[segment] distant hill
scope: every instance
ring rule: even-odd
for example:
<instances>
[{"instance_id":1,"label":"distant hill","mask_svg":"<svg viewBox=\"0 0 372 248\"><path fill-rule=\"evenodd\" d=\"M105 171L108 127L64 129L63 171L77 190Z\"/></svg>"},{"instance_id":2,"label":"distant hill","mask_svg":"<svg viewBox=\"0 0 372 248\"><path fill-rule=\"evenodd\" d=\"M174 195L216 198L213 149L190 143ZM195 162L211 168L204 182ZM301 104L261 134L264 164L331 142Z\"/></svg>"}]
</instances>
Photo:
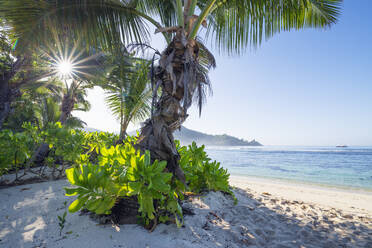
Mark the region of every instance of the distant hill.
<instances>
[{"instance_id":1,"label":"distant hill","mask_svg":"<svg viewBox=\"0 0 372 248\"><path fill-rule=\"evenodd\" d=\"M182 144L185 145L191 144L194 140L198 145L215 146L261 146L263 145L254 139L252 141L248 141L224 134L222 135L211 135L200 132L193 130L187 128L182 126L180 130L176 130L174 133L174 138L181 141ZM97 129L86 127L82 130L89 132L93 132L98 131L98 132L102 131ZM136 131L131 131L128 135L136 135Z\"/></svg>"},{"instance_id":2,"label":"distant hill","mask_svg":"<svg viewBox=\"0 0 372 248\"><path fill-rule=\"evenodd\" d=\"M102 132L102 131L97 129L88 127L84 127L82 130L86 132Z\"/></svg>"},{"instance_id":3,"label":"distant hill","mask_svg":"<svg viewBox=\"0 0 372 248\"><path fill-rule=\"evenodd\" d=\"M203 144L209 146L213 145L214 146L261 146L263 145L253 139L252 141L248 141L224 134L222 135L211 135L196 131L183 127L182 127L180 131L178 130L174 132L174 138L180 140L182 144L187 145L185 144L190 144L194 141L199 145Z\"/></svg>"}]
</instances>

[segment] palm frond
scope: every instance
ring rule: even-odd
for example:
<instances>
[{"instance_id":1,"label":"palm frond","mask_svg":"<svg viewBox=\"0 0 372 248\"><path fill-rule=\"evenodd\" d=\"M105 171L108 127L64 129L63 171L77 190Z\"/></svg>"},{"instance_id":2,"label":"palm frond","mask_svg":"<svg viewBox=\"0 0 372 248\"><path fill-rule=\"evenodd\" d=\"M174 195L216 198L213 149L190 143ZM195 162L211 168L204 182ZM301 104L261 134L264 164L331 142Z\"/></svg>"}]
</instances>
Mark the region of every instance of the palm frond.
<instances>
[{"instance_id":1,"label":"palm frond","mask_svg":"<svg viewBox=\"0 0 372 248\"><path fill-rule=\"evenodd\" d=\"M171 0L139 0L137 1L133 1L131 2L136 2L136 8L140 11L146 14L155 18L159 18L161 23L164 25L162 26L168 27L177 26L177 17L175 1Z\"/></svg>"},{"instance_id":2,"label":"palm frond","mask_svg":"<svg viewBox=\"0 0 372 248\"><path fill-rule=\"evenodd\" d=\"M106 93L105 100L113 115L115 115L118 120L125 120L127 123L132 122L137 122L142 120L149 116L151 103L151 94L152 94L149 77L150 62L142 59L138 59L129 56L125 57L126 63L125 67L120 66L121 63L117 63L115 67L111 71L107 77L101 80L105 80L101 84ZM129 62L130 66L127 66Z\"/></svg>"},{"instance_id":3,"label":"palm frond","mask_svg":"<svg viewBox=\"0 0 372 248\"><path fill-rule=\"evenodd\" d=\"M263 39L267 39L277 33L294 29L311 28L325 28L329 27L337 21L340 11L342 0L273 0L269 1L255 0L221 0L216 2L215 6L210 14L207 18L208 24L207 37L212 38L216 47L222 52L226 52L230 54L243 52L250 45L256 46L260 44ZM202 9L206 4L206 0L197 2Z\"/></svg>"},{"instance_id":4,"label":"palm frond","mask_svg":"<svg viewBox=\"0 0 372 248\"><path fill-rule=\"evenodd\" d=\"M71 117L68 117L64 125L69 128L75 128L73 129L80 128L85 128L83 127L87 125L87 124L79 118L74 116L69 116Z\"/></svg>"},{"instance_id":5,"label":"palm frond","mask_svg":"<svg viewBox=\"0 0 372 248\"><path fill-rule=\"evenodd\" d=\"M133 42L142 42L147 40L149 36L148 30L142 18L136 13L134 8L129 5L128 1L105 0L18 0L4 0L0 2L0 14L12 28L12 31L20 38L18 47L21 49L28 46L30 42L37 45L44 44L49 38L51 33L56 32L67 37L71 37L76 40L83 37L85 42L91 46L111 49L119 47L122 42L126 43Z\"/></svg>"},{"instance_id":6,"label":"palm frond","mask_svg":"<svg viewBox=\"0 0 372 248\"><path fill-rule=\"evenodd\" d=\"M199 59L198 63L196 67L195 79L196 87L196 92L193 96L192 101L197 104L199 112L199 116L201 115L202 109L205 103L206 103L207 95L212 95L212 91L211 82L209 78L208 74L210 70L216 68L216 61L213 55L207 48L203 43L200 38L197 37L196 41L199 48Z\"/></svg>"}]
</instances>

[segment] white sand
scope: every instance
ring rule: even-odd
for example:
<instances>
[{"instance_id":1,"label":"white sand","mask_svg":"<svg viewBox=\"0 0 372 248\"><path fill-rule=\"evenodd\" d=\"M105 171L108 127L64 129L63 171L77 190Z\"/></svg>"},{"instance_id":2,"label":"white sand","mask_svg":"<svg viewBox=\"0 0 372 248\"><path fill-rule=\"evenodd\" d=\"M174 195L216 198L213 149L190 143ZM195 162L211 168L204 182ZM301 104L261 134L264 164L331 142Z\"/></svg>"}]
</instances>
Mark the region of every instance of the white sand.
<instances>
[{"instance_id":1,"label":"white sand","mask_svg":"<svg viewBox=\"0 0 372 248\"><path fill-rule=\"evenodd\" d=\"M194 198L185 204L194 207L195 216L185 216L185 227L177 229L175 225L159 225L154 232L150 233L140 226L130 225L113 226L109 225L99 225L87 215L68 214L65 229L60 237L57 216L64 212L63 203L66 199L71 203L74 198L64 196L63 187L69 184L64 180L26 185L0 189L0 247L189 247L324 247L372 247L372 234L371 201L371 193L354 193L280 183L247 180L242 178L232 177L232 183L243 188L234 190L239 201L238 205L233 205L232 199L220 193L210 193L206 196Z\"/></svg>"},{"instance_id":2,"label":"white sand","mask_svg":"<svg viewBox=\"0 0 372 248\"><path fill-rule=\"evenodd\" d=\"M358 212L368 214L372 217L372 191L352 190L333 188L328 188L314 185L291 182L285 182L277 180L261 179L248 177L231 176L230 181L231 185L245 189L248 188L259 193L268 192L275 196L294 201L296 200L316 204L320 206L337 208L349 212Z\"/></svg>"}]
</instances>

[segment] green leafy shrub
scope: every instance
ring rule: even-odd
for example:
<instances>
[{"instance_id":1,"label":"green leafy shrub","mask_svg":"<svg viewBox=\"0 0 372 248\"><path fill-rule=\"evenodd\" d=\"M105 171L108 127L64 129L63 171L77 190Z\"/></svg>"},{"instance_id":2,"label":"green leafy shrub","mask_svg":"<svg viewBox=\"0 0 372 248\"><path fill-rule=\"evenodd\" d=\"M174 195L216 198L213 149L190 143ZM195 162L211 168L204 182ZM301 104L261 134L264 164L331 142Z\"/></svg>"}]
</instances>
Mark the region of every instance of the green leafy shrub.
<instances>
[{"instance_id":1,"label":"green leafy shrub","mask_svg":"<svg viewBox=\"0 0 372 248\"><path fill-rule=\"evenodd\" d=\"M90 153L95 152L97 155L99 152L99 148L103 146L108 147L114 145L115 140L118 140L119 136L108 132L86 132L84 138L83 146L87 149L89 154Z\"/></svg>"},{"instance_id":2,"label":"green leafy shrub","mask_svg":"<svg viewBox=\"0 0 372 248\"><path fill-rule=\"evenodd\" d=\"M88 153L82 155L76 160L79 165L66 170L67 178L74 187L65 189L68 196L77 196L76 200L69 206L69 212L75 212L83 208L98 214L110 214L112 208L121 198L134 197L138 200L140 216L145 224L160 222L166 222L173 218L176 222L177 226L181 226L183 222L183 214L179 201L183 199L183 194L186 189L184 184L172 177L171 173L165 172L166 162L156 160L152 162L148 151L141 155L133 146L135 138L129 136L123 144L108 147L109 139L100 145L96 142L100 139L97 132L91 136L92 143L85 141L90 147ZM228 183L229 175L226 169L222 168L219 163L208 158L204 146L198 147L194 143L188 147L182 147L177 143L178 150L181 156L180 164L185 173L189 190L196 193L209 190L226 192L233 195ZM97 154L97 158L93 162L87 154L94 150Z\"/></svg>"},{"instance_id":3,"label":"green leafy shrub","mask_svg":"<svg viewBox=\"0 0 372 248\"><path fill-rule=\"evenodd\" d=\"M67 197L68 196L78 195L77 199L69 206L69 211L73 213L79 210L84 206L89 210L98 214L108 214L110 210L113 206L117 198L120 194L120 188L110 179L110 169L104 166L89 164L85 165L82 165L77 168L71 168L66 170L66 175L71 184L77 186L76 188L65 188Z\"/></svg>"},{"instance_id":4,"label":"green leafy shrub","mask_svg":"<svg viewBox=\"0 0 372 248\"><path fill-rule=\"evenodd\" d=\"M190 191L198 193L204 191L220 191L225 192L231 194L236 202L236 199L233 193L230 189L229 182L229 178L230 174L226 171L228 170L221 167L219 162L213 161L212 162L205 151L205 145L198 147L195 142L188 146L180 146L180 144L177 140L177 148L180 155L180 165L183 170L185 174L188 185Z\"/></svg>"},{"instance_id":5,"label":"green leafy shrub","mask_svg":"<svg viewBox=\"0 0 372 248\"><path fill-rule=\"evenodd\" d=\"M159 221L167 221L166 215L169 213L174 216L178 225L182 225L182 210L178 202L177 187L172 187L171 180L173 174L164 172L167 163L155 160L152 164L149 152L142 155L132 146L130 142L127 142L123 145L111 146L109 149L104 146L99 148L99 163L95 164L84 158L81 159L82 164L78 166L66 170L67 177L71 184L77 187L72 188L66 188L66 196L78 195L77 199L70 205L69 212L75 212L83 208L87 209L98 214L109 214L111 209L119 198L129 197L133 196L137 197L139 205L139 211L145 224L149 224L153 220L159 217Z\"/></svg>"},{"instance_id":6,"label":"green leafy shrub","mask_svg":"<svg viewBox=\"0 0 372 248\"><path fill-rule=\"evenodd\" d=\"M36 125L26 122L22 124L22 132L13 132L9 130L4 130L0 131L0 176L9 172L23 168L27 165L30 167L35 166L29 161L41 145L45 144L49 144L49 151L48 156L44 160L44 165L40 168L39 172L34 171L32 172L42 174L45 166L57 168L62 164L62 171L64 166L71 166L80 164L82 157L91 161L98 161L97 156L99 152L99 147L110 147L118 138L118 136L110 133L100 132L87 133L78 129L72 129L62 125L58 122L54 123L47 123L44 129L39 129ZM133 142L135 138L127 137Z\"/></svg>"},{"instance_id":7,"label":"green leafy shrub","mask_svg":"<svg viewBox=\"0 0 372 248\"><path fill-rule=\"evenodd\" d=\"M22 124L23 132L13 132L9 130L4 130L0 131L0 176L11 171L17 170L25 167L28 161L42 144L46 143L49 144L50 151L48 157L44 160L46 166L53 167L58 167L56 161L63 164L73 165L79 162L81 154L83 154L87 151L85 144L88 143L85 132L78 130L71 129L61 125L59 122L55 123L48 123L43 131L36 126L28 122ZM30 162L29 167L34 166ZM39 172L43 171L41 168Z\"/></svg>"},{"instance_id":8,"label":"green leafy shrub","mask_svg":"<svg viewBox=\"0 0 372 248\"><path fill-rule=\"evenodd\" d=\"M79 159L80 155L84 152L84 148L83 144L85 140L85 133L80 130L76 130L68 128L69 127L62 126L60 122L54 123L49 123L46 130L41 132L40 136L41 135L46 143L49 144L49 148L54 152L50 153L53 156L60 156L65 163L73 164Z\"/></svg>"},{"instance_id":9,"label":"green leafy shrub","mask_svg":"<svg viewBox=\"0 0 372 248\"><path fill-rule=\"evenodd\" d=\"M32 150L32 141L31 137L26 134L28 133L22 132L14 133L9 130L2 130L0 133L0 176L6 173L11 170L18 171L19 168L23 167L26 161L30 157Z\"/></svg>"}]
</instances>

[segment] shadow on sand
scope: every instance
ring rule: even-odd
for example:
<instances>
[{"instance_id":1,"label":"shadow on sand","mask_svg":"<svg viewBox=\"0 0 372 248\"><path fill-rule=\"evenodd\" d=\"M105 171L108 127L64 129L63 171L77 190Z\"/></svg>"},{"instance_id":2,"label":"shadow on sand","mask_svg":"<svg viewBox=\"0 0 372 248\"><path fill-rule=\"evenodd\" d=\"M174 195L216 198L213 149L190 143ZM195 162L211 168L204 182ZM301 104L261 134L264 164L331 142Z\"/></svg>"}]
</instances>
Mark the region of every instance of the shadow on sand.
<instances>
[{"instance_id":1,"label":"shadow on sand","mask_svg":"<svg viewBox=\"0 0 372 248\"><path fill-rule=\"evenodd\" d=\"M74 199L64 196L63 186L67 185L66 180L55 181L0 189L0 247L72 247L86 247L89 241L90 247L164 247L312 247L316 248L349 247L372 247L372 227L371 218L345 215L337 209L321 209L316 206L299 202L277 199L269 195L253 196L249 191L234 189L239 204L234 205L231 197L216 192L212 192L204 196L193 198L183 204L192 207L195 215L185 217L185 224L183 228L177 229L174 224L168 225L160 224L152 234L137 225L124 225L120 226L121 231L115 231L111 226L101 227L87 216L69 215L67 219L68 227L65 231L70 230L74 233L60 238L57 216L64 213L63 202L67 200L71 202Z\"/></svg>"}]
</instances>

